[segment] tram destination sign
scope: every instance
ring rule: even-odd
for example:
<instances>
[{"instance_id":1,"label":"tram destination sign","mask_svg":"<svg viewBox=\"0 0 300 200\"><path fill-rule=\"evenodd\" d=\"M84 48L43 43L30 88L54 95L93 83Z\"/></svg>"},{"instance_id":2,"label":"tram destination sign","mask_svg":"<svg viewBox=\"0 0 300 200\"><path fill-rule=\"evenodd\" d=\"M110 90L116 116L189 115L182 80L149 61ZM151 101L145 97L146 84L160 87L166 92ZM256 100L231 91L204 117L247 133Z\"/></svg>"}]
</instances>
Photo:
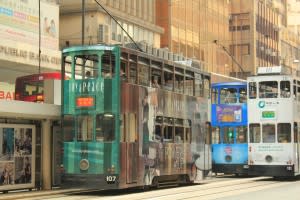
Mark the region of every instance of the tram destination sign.
<instances>
[{"instance_id":1,"label":"tram destination sign","mask_svg":"<svg viewBox=\"0 0 300 200\"><path fill-rule=\"evenodd\" d=\"M276 116L275 111L273 111L267 110L269 111L262 111L261 113L261 117L264 119L275 119Z\"/></svg>"}]
</instances>

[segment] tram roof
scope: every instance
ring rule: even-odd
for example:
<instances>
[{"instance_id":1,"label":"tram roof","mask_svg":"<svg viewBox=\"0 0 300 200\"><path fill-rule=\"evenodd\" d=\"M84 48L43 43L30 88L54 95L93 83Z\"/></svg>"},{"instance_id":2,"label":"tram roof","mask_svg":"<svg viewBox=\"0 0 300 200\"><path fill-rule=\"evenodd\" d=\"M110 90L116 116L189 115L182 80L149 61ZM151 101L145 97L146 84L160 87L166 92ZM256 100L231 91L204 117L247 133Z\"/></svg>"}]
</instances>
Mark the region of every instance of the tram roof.
<instances>
[{"instance_id":1,"label":"tram roof","mask_svg":"<svg viewBox=\"0 0 300 200\"><path fill-rule=\"evenodd\" d=\"M234 81L236 82L228 82L214 83L213 82L212 87L221 87L236 86L245 86L248 84L245 82L238 82Z\"/></svg>"},{"instance_id":2,"label":"tram roof","mask_svg":"<svg viewBox=\"0 0 300 200\"><path fill-rule=\"evenodd\" d=\"M119 45L107 45L99 44L97 45L85 45L68 47L63 49L62 53L70 52L74 51L78 51L93 50L113 50L117 48L121 48L120 47Z\"/></svg>"}]
</instances>

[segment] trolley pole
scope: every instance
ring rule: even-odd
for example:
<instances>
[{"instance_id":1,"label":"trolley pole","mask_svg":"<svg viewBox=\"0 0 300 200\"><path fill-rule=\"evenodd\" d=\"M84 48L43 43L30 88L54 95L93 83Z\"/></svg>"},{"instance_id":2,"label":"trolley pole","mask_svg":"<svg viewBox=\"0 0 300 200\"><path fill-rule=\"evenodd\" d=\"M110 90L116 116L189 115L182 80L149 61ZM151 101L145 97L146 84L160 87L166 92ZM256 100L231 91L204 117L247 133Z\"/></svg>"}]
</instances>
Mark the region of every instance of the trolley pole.
<instances>
[{"instance_id":1,"label":"trolley pole","mask_svg":"<svg viewBox=\"0 0 300 200\"><path fill-rule=\"evenodd\" d=\"M42 174L42 189L45 190L51 190L51 183L52 185L51 176L51 132L51 124L49 119L44 119L46 120L42 120L42 164L42 170L41 168Z\"/></svg>"},{"instance_id":2,"label":"trolley pole","mask_svg":"<svg viewBox=\"0 0 300 200\"><path fill-rule=\"evenodd\" d=\"M84 37L85 37L84 33L85 29L84 31L85 23L85 0L82 0L82 45L84 45Z\"/></svg>"}]
</instances>

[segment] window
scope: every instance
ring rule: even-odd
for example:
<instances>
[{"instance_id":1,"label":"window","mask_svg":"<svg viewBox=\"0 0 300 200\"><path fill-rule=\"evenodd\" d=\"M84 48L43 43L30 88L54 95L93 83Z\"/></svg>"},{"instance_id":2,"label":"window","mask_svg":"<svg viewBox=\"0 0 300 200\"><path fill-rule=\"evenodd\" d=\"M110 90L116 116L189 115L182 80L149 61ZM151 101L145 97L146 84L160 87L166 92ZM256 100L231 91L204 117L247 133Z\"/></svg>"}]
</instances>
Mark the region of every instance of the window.
<instances>
[{"instance_id":1,"label":"window","mask_svg":"<svg viewBox=\"0 0 300 200\"><path fill-rule=\"evenodd\" d=\"M161 67L161 63L160 63L153 61L152 60L151 67L151 86L155 88L160 88L161 86L161 72L162 74Z\"/></svg>"},{"instance_id":2,"label":"window","mask_svg":"<svg viewBox=\"0 0 300 200\"><path fill-rule=\"evenodd\" d=\"M104 78L110 78L114 77L115 69L115 55L114 55L109 51L105 51L105 53L103 54L101 59L102 69L101 71L103 79Z\"/></svg>"},{"instance_id":3,"label":"window","mask_svg":"<svg viewBox=\"0 0 300 200\"><path fill-rule=\"evenodd\" d=\"M98 114L96 117L96 140L99 141L105 141L105 142L109 141L113 141L115 138L115 117L113 114L109 113L104 113L106 114Z\"/></svg>"},{"instance_id":4,"label":"window","mask_svg":"<svg viewBox=\"0 0 300 200\"><path fill-rule=\"evenodd\" d=\"M290 83L289 81L281 81L280 84L280 97L283 98L290 98L291 94L291 90Z\"/></svg>"},{"instance_id":5,"label":"window","mask_svg":"<svg viewBox=\"0 0 300 200\"><path fill-rule=\"evenodd\" d=\"M175 80L174 91L179 93L183 93L184 85L184 80L183 82L184 77L183 73L183 69L177 68L175 68Z\"/></svg>"},{"instance_id":6,"label":"window","mask_svg":"<svg viewBox=\"0 0 300 200\"><path fill-rule=\"evenodd\" d=\"M289 123L278 123L277 128L277 141L280 143L290 143L291 141L291 124Z\"/></svg>"},{"instance_id":7,"label":"window","mask_svg":"<svg viewBox=\"0 0 300 200\"><path fill-rule=\"evenodd\" d=\"M144 62L140 61L138 63L138 80L140 85L149 86L150 81L149 80L149 63Z\"/></svg>"},{"instance_id":8,"label":"window","mask_svg":"<svg viewBox=\"0 0 300 200\"><path fill-rule=\"evenodd\" d=\"M203 96L203 83L201 74L199 74L195 73L195 96Z\"/></svg>"},{"instance_id":9,"label":"window","mask_svg":"<svg viewBox=\"0 0 300 200\"><path fill-rule=\"evenodd\" d=\"M129 82L135 84L137 83L137 57L132 55L130 55L129 73Z\"/></svg>"},{"instance_id":10,"label":"window","mask_svg":"<svg viewBox=\"0 0 300 200\"><path fill-rule=\"evenodd\" d=\"M172 118L164 118L163 134L163 141L166 142L173 142L173 122Z\"/></svg>"},{"instance_id":11,"label":"window","mask_svg":"<svg viewBox=\"0 0 300 200\"><path fill-rule=\"evenodd\" d=\"M77 121L77 140L80 141L90 141L92 140L93 128L93 120L92 116L88 115L81 115L83 116L78 116Z\"/></svg>"},{"instance_id":12,"label":"window","mask_svg":"<svg viewBox=\"0 0 300 200\"><path fill-rule=\"evenodd\" d=\"M99 60L98 55L94 54L90 54L92 55L79 56L75 56L74 58L75 62L75 79L80 80L84 79L88 79L92 78L97 77L98 71L98 66Z\"/></svg>"},{"instance_id":13,"label":"window","mask_svg":"<svg viewBox=\"0 0 300 200\"><path fill-rule=\"evenodd\" d=\"M185 89L184 87L184 93L188 95L193 96L194 94L194 76L193 72L189 71L186 71L185 76L184 85Z\"/></svg>"},{"instance_id":14,"label":"window","mask_svg":"<svg viewBox=\"0 0 300 200\"><path fill-rule=\"evenodd\" d=\"M154 141L162 141L162 129L163 117L159 116L157 116L155 120L155 130L154 134L155 134L153 138Z\"/></svg>"},{"instance_id":15,"label":"window","mask_svg":"<svg viewBox=\"0 0 300 200\"><path fill-rule=\"evenodd\" d=\"M298 141L298 126L297 122L294 122L294 143L297 143Z\"/></svg>"},{"instance_id":16,"label":"window","mask_svg":"<svg viewBox=\"0 0 300 200\"><path fill-rule=\"evenodd\" d=\"M185 139L184 134L183 119L174 119L175 131L175 142L178 143L182 143Z\"/></svg>"},{"instance_id":17,"label":"window","mask_svg":"<svg viewBox=\"0 0 300 200\"><path fill-rule=\"evenodd\" d=\"M263 124L262 127L262 133L263 143L274 143L275 141L275 125L273 124Z\"/></svg>"},{"instance_id":18,"label":"window","mask_svg":"<svg viewBox=\"0 0 300 200\"><path fill-rule=\"evenodd\" d=\"M260 130L260 124L249 124L249 131L250 143L260 143L261 139Z\"/></svg>"},{"instance_id":19,"label":"window","mask_svg":"<svg viewBox=\"0 0 300 200\"><path fill-rule=\"evenodd\" d=\"M235 88L221 88L220 93L220 103L222 104L226 104L237 103L237 89Z\"/></svg>"},{"instance_id":20,"label":"window","mask_svg":"<svg viewBox=\"0 0 300 200\"><path fill-rule=\"evenodd\" d=\"M246 88L240 88L239 91L239 102L242 103L246 103L247 101L247 95Z\"/></svg>"},{"instance_id":21,"label":"window","mask_svg":"<svg viewBox=\"0 0 300 200\"><path fill-rule=\"evenodd\" d=\"M220 144L220 128L218 127L212 127L212 144Z\"/></svg>"},{"instance_id":22,"label":"window","mask_svg":"<svg viewBox=\"0 0 300 200\"><path fill-rule=\"evenodd\" d=\"M251 99L255 99L257 96L257 89L256 82L249 82L249 98Z\"/></svg>"},{"instance_id":23,"label":"window","mask_svg":"<svg viewBox=\"0 0 300 200\"><path fill-rule=\"evenodd\" d=\"M234 142L234 129L231 127L224 127L223 130L223 143L226 144L233 144Z\"/></svg>"},{"instance_id":24,"label":"window","mask_svg":"<svg viewBox=\"0 0 300 200\"><path fill-rule=\"evenodd\" d=\"M164 89L173 91L173 83L174 85L173 81L174 83L173 78L173 68L172 66L168 66L166 65L164 69L163 76L164 74Z\"/></svg>"},{"instance_id":25,"label":"window","mask_svg":"<svg viewBox=\"0 0 300 200\"><path fill-rule=\"evenodd\" d=\"M237 138L236 136L237 143L247 143L247 127L243 126L239 126L241 127L237 127Z\"/></svg>"},{"instance_id":26,"label":"window","mask_svg":"<svg viewBox=\"0 0 300 200\"><path fill-rule=\"evenodd\" d=\"M278 85L277 81L263 81L265 82L260 82L259 85L259 97L262 98L277 98L278 96Z\"/></svg>"}]
</instances>

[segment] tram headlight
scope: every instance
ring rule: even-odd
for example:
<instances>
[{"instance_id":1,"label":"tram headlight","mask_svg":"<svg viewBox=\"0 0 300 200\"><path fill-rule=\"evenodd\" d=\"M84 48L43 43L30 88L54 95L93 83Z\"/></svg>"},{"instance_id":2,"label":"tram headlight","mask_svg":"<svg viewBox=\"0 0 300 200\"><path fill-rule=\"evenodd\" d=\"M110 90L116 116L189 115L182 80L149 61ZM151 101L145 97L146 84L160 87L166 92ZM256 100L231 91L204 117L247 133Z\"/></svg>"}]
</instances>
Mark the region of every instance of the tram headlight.
<instances>
[{"instance_id":1,"label":"tram headlight","mask_svg":"<svg viewBox=\"0 0 300 200\"><path fill-rule=\"evenodd\" d=\"M89 166L89 161L86 159L82 159L80 162L80 166L79 164L80 169L84 171L87 170L88 170Z\"/></svg>"}]
</instances>

